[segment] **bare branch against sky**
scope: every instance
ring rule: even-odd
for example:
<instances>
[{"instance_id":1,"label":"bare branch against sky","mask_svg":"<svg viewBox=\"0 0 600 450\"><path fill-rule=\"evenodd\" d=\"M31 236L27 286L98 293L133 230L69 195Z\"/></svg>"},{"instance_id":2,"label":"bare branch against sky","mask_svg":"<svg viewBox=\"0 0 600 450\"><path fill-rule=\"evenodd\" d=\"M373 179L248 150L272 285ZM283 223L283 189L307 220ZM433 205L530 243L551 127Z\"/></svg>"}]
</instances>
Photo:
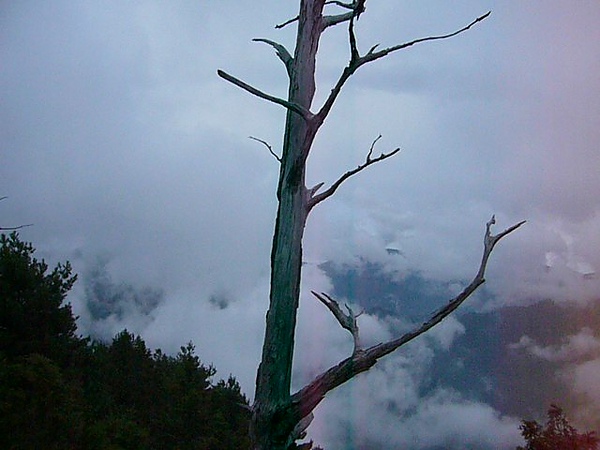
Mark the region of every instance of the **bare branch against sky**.
<instances>
[{"instance_id":1,"label":"bare branch against sky","mask_svg":"<svg viewBox=\"0 0 600 450\"><path fill-rule=\"evenodd\" d=\"M50 2L4 2L0 8L0 85L0 196L0 226L36 225L17 230L49 263L70 260L80 277L70 297L82 334L92 331L108 337L125 328L143 335L149 344L173 352L192 339L202 360L238 377L247 395L253 393L268 295L270 250L279 163L252 136L281 149L282 125L287 109L245 94L214 74L218 66L274 97L286 98L286 54L266 40L293 49L295 24L274 30L273 26L297 15L295 2L268 0L256 9L252 3L226 0L217 2L77 2L58 0ZM485 308L530 304L544 298L590 306L600 297L600 176L599 127L600 9L598 2L445 1L423 0L417 7L401 0L378 0L353 25L360 56L416 38L456 30L490 9L493 13L484 23L452 39L406 48L400 56L365 65L349 80L316 140L305 185L326 191L341 175L363 163L375 136L382 135L371 156L402 148L402 152L345 182L328 201L313 209L306 231L297 356L291 383L297 390L352 351L352 340L309 291L324 292L359 313L363 308L332 290L336 280L318 267L324 260L359 271L361 260L379 264L395 281L410 281L416 272L429 284L447 286L448 299L462 290L480 260L479 229L494 212L502 225L528 218L528 224L497 249L488 269ZM456 350L462 336L473 336L472 325L462 316L451 319L430 337L417 342L321 403L310 430L316 442L413 449L416 438L430 447L444 447L458 429L462 439L455 447L497 449L500 441L519 445L517 407L490 403L483 391L501 388L478 369L481 390L477 396L445 377L433 391L421 382L421 371L432 372L434 360ZM88 312L85 285L100 260L115 283L164 291L160 304L147 316L132 308L118 318L94 321ZM578 417L589 416L600 408L597 354L590 350L582 361L565 358L544 377L585 401ZM350 55L348 22L328 28L321 50L315 104L324 105ZM543 340L549 326L539 317L524 334L531 340L500 355L519 353L531 357L594 340L573 324L563 324L555 341ZM386 318L368 310L357 319L365 348L415 325L407 314ZM491 342L484 337L472 346L519 344L522 334ZM484 298L474 297L468 313L482 312ZM403 312L414 307L408 291L402 300ZM325 15L349 12L331 3ZM519 394L535 391L525 384ZM428 303L430 312L443 305ZM496 390L513 399L514 392Z\"/></svg>"}]
</instances>

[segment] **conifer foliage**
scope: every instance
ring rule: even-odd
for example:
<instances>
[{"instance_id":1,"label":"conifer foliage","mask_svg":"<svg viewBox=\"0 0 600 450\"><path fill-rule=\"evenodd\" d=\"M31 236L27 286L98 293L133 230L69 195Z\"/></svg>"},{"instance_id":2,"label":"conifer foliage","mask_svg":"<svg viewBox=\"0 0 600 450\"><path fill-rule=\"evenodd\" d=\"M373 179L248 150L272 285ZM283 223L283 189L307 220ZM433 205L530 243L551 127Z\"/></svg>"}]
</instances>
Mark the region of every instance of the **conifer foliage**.
<instances>
[{"instance_id":1,"label":"conifer foliage","mask_svg":"<svg viewBox=\"0 0 600 450\"><path fill-rule=\"evenodd\" d=\"M70 306L64 303L67 294L77 279L68 263L59 265L50 271L46 263L35 258L33 246L20 240L16 233L0 236L0 449L77 449L94 450L179 449L183 450L238 449L248 448L248 402L234 377L214 383L215 367L203 365L192 343L182 347L177 355L172 356L148 349L143 339L125 330L114 337L111 343L96 342L76 335L76 321Z\"/></svg>"},{"instance_id":2,"label":"conifer foliage","mask_svg":"<svg viewBox=\"0 0 600 450\"><path fill-rule=\"evenodd\" d=\"M559 406L552 404L547 413L547 421L545 426L534 420L523 420L520 427L522 436L526 441L526 447L519 446L516 450L596 450L598 447L599 440L594 431L590 432L580 433L570 424L563 411Z\"/></svg>"}]
</instances>

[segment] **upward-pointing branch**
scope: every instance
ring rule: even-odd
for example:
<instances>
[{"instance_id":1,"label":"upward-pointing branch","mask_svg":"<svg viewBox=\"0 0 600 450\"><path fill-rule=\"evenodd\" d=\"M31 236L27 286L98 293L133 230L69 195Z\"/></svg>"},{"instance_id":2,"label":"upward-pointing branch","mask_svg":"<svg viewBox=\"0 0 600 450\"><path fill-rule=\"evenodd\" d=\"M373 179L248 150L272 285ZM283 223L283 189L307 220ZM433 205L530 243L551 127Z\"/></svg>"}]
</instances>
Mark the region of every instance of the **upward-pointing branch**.
<instances>
[{"instance_id":1,"label":"upward-pointing branch","mask_svg":"<svg viewBox=\"0 0 600 450\"><path fill-rule=\"evenodd\" d=\"M364 163L351 170L347 171L341 176L326 190L319 194L315 194L323 184L322 182L309 191L309 197L307 201L307 211L309 211L316 205L334 194L344 181L371 165L391 157L400 152L400 147L388 153L381 153L378 157L372 158L373 149L378 140L382 137L379 135L372 143Z\"/></svg>"},{"instance_id":2,"label":"upward-pointing branch","mask_svg":"<svg viewBox=\"0 0 600 450\"><path fill-rule=\"evenodd\" d=\"M286 68L289 77L291 78L292 74L292 70L293 58L287 49L283 45L268 39L260 38L256 38L252 41L258 42L262 42L272 46L276 51L277 55L284 64Z\"/></svg>"},{"instance_id":3,"label":"upward-pointing branch","mask_svg":"<svg viewBox=\"0 0 600 450\"><path fill-rule=\"evenodd\" d=\"M369 370L379 359L411 341L429 330L446 318L462 304L479 286L485 282L485 272L490 254L498 241L521 226L526 222L524 220L506 229L497 235L491 235L491 227L495 222L495 216L486 225L486 230L484 238L484 250L479 269L471 282L462 292L452 299L443 307L437 311L425 322L411 331L393 340L375 345L361 352L354 352L353 355L319 375L310 383L292 396L287 413L298 420L310 414L323 399L327 393L351 379L358 374Z\"/></svg>"},{"instance_id":4,"label":"upward-pointing branch","mask_svg":"<svg viewBox=\"0 0 600 450\"><path fill-rule=\"evenodd\" d=\"M489 16L492 12L490 11L479 17L460 29L448 34L430 36L413 40L377 51L375 51L378 45L373 46L364 56L360 56L357 50L356 39L354 32L354 17L349 17L349 39L351 55L348 65L343 71L320 110L315 115L317 125L322 124L340 93L343 86L350 77L357 69L366 64L386 56L391 53L407 48L419 43L450 38L468 30L476 24ZM354 15L354 12L346 14Z\"/></svg>"},{"instance_id":5,"label":"upward-pointing branch","mask_svg":"<svg viewBox=\"0 0 600 450\"><path fill-rule=\"evenodd\" d=\"M360 65L367 63L388 55L388 54L423 42L446 39L453 37L468 30L481 21L487 18L492 13L489 10L488 12L472 21L472 22L460 29L447 34L431 36L418 39L394 46L375 52L373 47L365 56L361 57Z\"/></svg>"},{"instance_id":6,"label":"upward-pointing branch","mask_svg":"<svg viewBox=\"0 0 600 450\"><path fill-rule=\"evenodd\" d=\"M320 294L314 291L310 292L327 307L334 316L342 328L343 328L350 332L353 338L354 346L353 354L362 351L360 342L359 329L356 319L365 311L360 312L359 314L355 314L351 307L347 303L345 305L348 312L346 313L342 311L337 301L324 292Z\"/></svg>"}]
</instances>

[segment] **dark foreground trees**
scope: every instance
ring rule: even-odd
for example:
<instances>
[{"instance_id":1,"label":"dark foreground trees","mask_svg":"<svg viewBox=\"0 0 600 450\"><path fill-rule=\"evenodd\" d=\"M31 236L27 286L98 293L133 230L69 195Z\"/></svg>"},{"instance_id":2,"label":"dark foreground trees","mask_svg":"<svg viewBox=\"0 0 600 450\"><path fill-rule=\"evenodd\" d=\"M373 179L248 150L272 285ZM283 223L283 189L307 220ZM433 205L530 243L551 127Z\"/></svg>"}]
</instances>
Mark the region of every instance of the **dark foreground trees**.
<instances>
[{"instance_id":1,"label":"dark foreground trees","mask_svg":"<svg viewBox=\"0 0 600 450\"><path fill-rule=\"evenodd\" d=\"M76 280L68 263L49 270L45 262L36 260L32 245L23 242L14 234L0 236L0 449L70 449L93 450L175 449L196 450L249 448L247 431L250 417L246 399L234 377L213 383L214 368L202 364L192 344L182 347L176 356L165 355L159 350L151 352L141 338L126 331L119 334L108 344L84 339L76 335L76 324L69 305L64 304L65 296Z\"/></svg>"},{"instance_id":2,"label":"dark foreground trees","mask_svg":"<svg viewBox=\"0 0 600 450\"><path fill-rule=\"evenodd\" d=\"M325 293L312 292L333 314L341 326L352 334L355 344L352 355L326 371L296 393L290 393L297 309L299 301L302 260L302 239L307 219L313 208L333 195L346 180L371 165L391 157L399 152L398 148L374 157L374 148L378 139L374 140L363 163L342 175L328 188L322 182L310 188L305 185L306 164L316 136L349 78L361 67L398 51L422 42L449 38L467 30L487 17L489 13L483 15L459 30L446 34L426 37L381 49L376 44L361 55L354 26L365 9L366 0L341 1L301 0L298 15L277 28L290 25L298 27L295 48L292 54L280 43L267 39L254 39L272 47L285 67L289 82L287 100L272 96L223 71L218 71L219 76L254 95L286 108L286 118L282 153L278 156L266 142L262 141L281 164L277 190L278 208L272 245L269 307L266 318L266 325L261 362L257 373L255 397L252 412L251 436L255 450L282 450L296 447L295 442L305 436L305 431L312 419L312 411L330 391L370 368L381 358L430 329L450 314L483 283L487 261L494 246L499 240L522 224L515 225L496 235L491 234L494 217L487 225L484 238L484 250L481 263L471 283L444 307L435 313L421 326L411 332L390 341L365 349L360 347L359 332L355 313L350 309L344 312L337 302ZM321 37L329 28L344 24L348 27L349 60L321 107L314 108L316 59ZM325 12L326 5L337 10L332 15Z\"/></svg>"},{"instance_id":3,"label":"dark foreground trees","mask_svg":"<svg viewBox=\"0 0 600 450\"><path fill-rule=\"evenodd\" d=\"M14 231L11 235L0 234L0 348L6 357L13 358L34 354L38 354L64 365L69 363L73 348L81 344L75 335L76 325L70 306L62 303L76 280L69 263L58 265L50 272L46 263L35 258L33 246L20 240Z\"/></svg>"},{"instance_id":4,"label":"dark foreground trees","mask_svg":"<svg viewBox=\"0 0 600 450\"><path fill-rule=\"evenodd\" d=\"M596 450L600 441L594 432L588 432L580 433L570 424L561 408L555 405L551 405L547 413L547 420L545 426L533 420L523 420L520 427L522 435L526 442L526 445L517 447L517 450Z\"/></svg>"}]
</instances>

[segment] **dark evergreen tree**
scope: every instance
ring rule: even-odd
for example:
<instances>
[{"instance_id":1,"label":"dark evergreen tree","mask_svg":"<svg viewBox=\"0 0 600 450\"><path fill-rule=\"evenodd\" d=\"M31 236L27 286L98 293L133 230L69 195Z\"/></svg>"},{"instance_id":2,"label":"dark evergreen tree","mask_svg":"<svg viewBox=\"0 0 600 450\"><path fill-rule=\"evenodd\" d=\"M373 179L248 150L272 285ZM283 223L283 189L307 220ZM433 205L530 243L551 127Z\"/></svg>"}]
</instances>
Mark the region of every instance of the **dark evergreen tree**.
<instances>
[{"instance_id":1,"label":"dark evergreen tree","mask_svg":"<svg viewBox=\"0 0 600 450\"><path fill-rule=\"evenodd\" d=\"M33 354L9 360L5 358L0 361L0 449L76 449L81 447L84 424L83 417L85 407L81 391L76 383L69 379L55 362L48 358L39 354Z\"/></svg>"},{"instance_id":2,"label":"dark evergreen tree","mask_svg":"<svg viewBox=\"0 0 600 450\"><path fill-rule=\"evenodd\" d=\"M594 432L590 432L580 433L570 424L561 408L555 405L551 405L547 413L547 421L545 427L534 420L523 420L520 429L526 443L525 447L519 446L516 450L596 450L598 447L599 440Z\"/></svg>"},{"instance_id":3,"label":"dark evergreen tree","mask_svg":"<svg viewBox=\"0 0 600 450\"><path fill-rule=\"evenodd\" d=\"M203 365L192 344L182 347L176 356L167 356L159 350L151 352L139 336L123 331L116 336L110 345L95 342L90 348L93 355L87 370L86 399L92 408L88 420L92 425L87 431L88 448L110 448L116 446L123 449L152 448L189 450L220 449L240 449L248 446L247 432L249 420L248 403L234 377L212 385L211 378L217 373L213 367Z\"/></svg>"},{"instance_id":4,"label":"dark evergreen tree","mask_svg":"<svg viewBox=\"0 0 600 450\"><path fill-rule=\"evenodd\" d=\"M141 337L124 330L109 344L79 338L76 334L76 322L69 305L64 303L66 296L76 279L68 263L59 265L50 272L46 263L35 259L33 245L22 242L15 233L0 236L0 449L142 450L152 448L170 450L228 450L249 448L248 427L250 418L248 403L234 377L213 384L212 377L217 373L213 367L203 365L191 342L175 356L167 356L159 350L152 352Z\"/></svg>"},{"instance_id":5,"label":"dark evergreen tree","mask_svg":"<svg viewBox=\"0 0 600 450\"><path fill-rule=\"evenodd\" d=\"M58 264L50 273L44 260L38 261L33 255L35 250L32 245L21 241L14 231L11 235L0 234L0 351L10 358L35 354L39 354L65 365L73 355L74 347L80 343L75 334L77 326L70 305L63 303L68 292L78 277L72 274L70 263Z\"/></svg>"},{"instance_id":6,"label":"dark evergreen tree","mask_svg":"<svg viewBox=\"0 0 600 450\"><path fill-rule=\"evenodd\" d=\"M63 304L67 293L77 278L72 274L70 263L60 264L50 272L46 263L35 258L33 245L20 241L17 232L0 235L0 448L31 449L36 448L59 449L79 448L83 429L82 416L85 408L82 392L75 376L81 353L85 348L85 342L76 336L76 324L70 306Z\"/></svg>"}]
</instances>

